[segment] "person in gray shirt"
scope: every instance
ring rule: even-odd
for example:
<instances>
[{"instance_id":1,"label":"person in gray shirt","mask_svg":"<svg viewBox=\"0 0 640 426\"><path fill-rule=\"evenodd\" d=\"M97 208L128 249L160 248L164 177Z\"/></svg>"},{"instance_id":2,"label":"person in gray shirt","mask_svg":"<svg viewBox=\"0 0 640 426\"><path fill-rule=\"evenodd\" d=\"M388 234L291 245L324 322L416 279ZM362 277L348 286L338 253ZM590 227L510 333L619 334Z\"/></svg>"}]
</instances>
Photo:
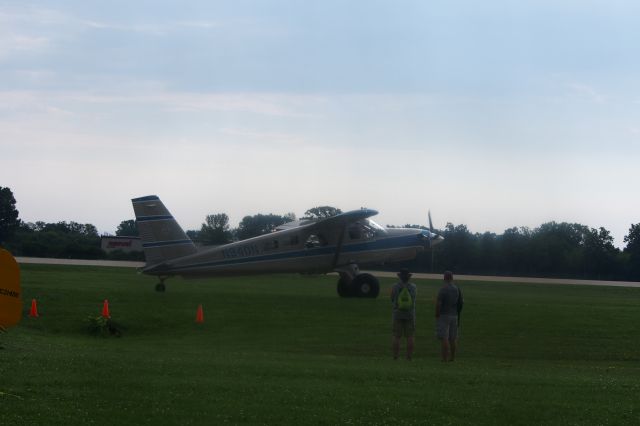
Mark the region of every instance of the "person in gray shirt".
<instances>
[{"instance_id":1,"label":"person in gray shirt","mask_svg":"<svg viewBox=\"0 0 640 426\"><path fill-rule=\"evenodd\" d=\"M454 361L456 353L457 346L459 313L462 307L462 294L458 287L453 283L453 275L451 271L444 272L444 281L442 286L439 290L437 297L435 314L436 320L436 336L441 342L441 354L443 362Z\"/></svg>"},{"instance_id":2,"label":"person in gray shirt","mask_svg":"<svg viewBox=\"0 0 640 426\"><path fill-rule=\"evenodd\" d=\"M392 342L392 350L394 360L398 358L400 346L400 340L402 336L406 337L407 343L407 351L406 356L407 360L411 360L414 348L415 320L415 304L417 292L416 285L408 281L412 274L405 267L397 274L400 281L393 286L391 290L392 314L392 331L393 335Z\"/></svg>"}]
</instances>

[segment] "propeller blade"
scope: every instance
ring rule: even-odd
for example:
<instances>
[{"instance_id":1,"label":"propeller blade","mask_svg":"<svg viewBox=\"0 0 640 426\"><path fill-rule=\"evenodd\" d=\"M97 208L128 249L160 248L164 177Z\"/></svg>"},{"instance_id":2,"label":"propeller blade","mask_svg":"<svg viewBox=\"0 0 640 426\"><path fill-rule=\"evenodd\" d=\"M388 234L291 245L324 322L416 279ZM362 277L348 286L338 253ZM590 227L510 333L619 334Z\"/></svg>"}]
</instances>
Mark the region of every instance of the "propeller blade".
<instances>
[{"instance_id":1,"label":"propeller blade","mask_svg":"<svg viewBox=\"0 0 640 426\"><path fill-rule=\"evenodd\" d=\"M428 212L429 230L429 247L432 248L433 230L431 215L430 210Z\"/></svg>"}]
</instances>

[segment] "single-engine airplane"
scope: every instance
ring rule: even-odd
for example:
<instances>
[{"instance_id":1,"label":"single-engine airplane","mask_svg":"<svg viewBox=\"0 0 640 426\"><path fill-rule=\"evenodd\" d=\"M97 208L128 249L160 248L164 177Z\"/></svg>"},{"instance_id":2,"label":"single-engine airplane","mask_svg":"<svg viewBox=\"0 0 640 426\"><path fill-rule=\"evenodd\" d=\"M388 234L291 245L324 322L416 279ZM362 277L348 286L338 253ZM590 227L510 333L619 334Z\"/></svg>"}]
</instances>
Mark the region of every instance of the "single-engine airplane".
<instances>
[{"instance_id":1,"label":"single-engine airplane","mask_svg":"<svg viewBox=\"0 0 640 426\"><path fill-rule=\"evenodd\" d=\"M340 277L336 288L340 297L378 297L379 283L373 275L359 272L359 264L377 264L414 259L418 252L441 242L444 238L434 233L429 213L430 230L407 228L384 228L368 218L377 214L375 210L365 208L339 214L332 217L316 219L304 219L284 224L271 233L219 246L199 250L156 195L131 199L147 264L142 269L143 273L158 276L160 281L156 286L156 291L165 291L164 281L169 277L177 275L186 278L200 278L214 276L293 272L302 273L319 273L338 272Z\"/></svg>"}]
</instances>

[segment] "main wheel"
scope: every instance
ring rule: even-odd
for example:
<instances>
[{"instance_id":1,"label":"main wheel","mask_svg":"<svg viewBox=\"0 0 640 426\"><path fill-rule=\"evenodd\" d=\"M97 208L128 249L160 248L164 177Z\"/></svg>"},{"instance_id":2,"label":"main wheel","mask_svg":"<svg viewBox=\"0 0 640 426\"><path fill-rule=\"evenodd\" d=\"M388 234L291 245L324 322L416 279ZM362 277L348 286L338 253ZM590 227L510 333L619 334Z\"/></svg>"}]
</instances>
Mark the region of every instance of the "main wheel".
<instances>
[{"instance_id":1,"label":"main wheel","mask_svg":"<svg viewBox=\"0 0 640 426\"><path fill-rule=\"evenodd\" d=\"M351 284L352 288L355 290L355 296L360 297L376 298L379 293L379 283L376 277L370 274L364 273L356 276L353 280Z\"/></svg>"},{"instance_id":2,"label":"main wheel","mask_svg":"<svg viewBox=\"0 0 640 426\"><path fill-rule=\"evenodd\" d=\"M161 282L157 284L156 283L155 290L158 292L165 292L165 286L163 282Z\"/></svg>"}]
</instances>

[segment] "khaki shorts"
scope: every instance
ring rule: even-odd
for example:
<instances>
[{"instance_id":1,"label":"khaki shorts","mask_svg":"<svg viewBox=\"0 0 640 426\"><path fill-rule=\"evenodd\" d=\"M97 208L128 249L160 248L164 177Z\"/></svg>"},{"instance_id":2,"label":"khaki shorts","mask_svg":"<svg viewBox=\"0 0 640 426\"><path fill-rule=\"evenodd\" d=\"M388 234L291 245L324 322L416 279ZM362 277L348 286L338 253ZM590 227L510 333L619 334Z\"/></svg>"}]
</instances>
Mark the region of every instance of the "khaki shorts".
<instances>
[{"instance_id":1,"label":"khaki shorts","mask_svg":"<svg viewBox=\"0 0 640 426\"><path fill-rule=\"evenodd\" d=\"M393 328L392 332L394 337L413 337L415 333L415 323L414 319L394 319L393 322Z\"/></svg>"},{"instance_id":2,"label":"khaki shorts","mask_svg":"<svg viewBox=\"0 0 640 426\"><path fill-rule=\"evenodd\" d=\"M458 320L457 315L442 315L436 319L436 335L438 339L456 340L458 336Z\"/></svg>"}]
</instances>

